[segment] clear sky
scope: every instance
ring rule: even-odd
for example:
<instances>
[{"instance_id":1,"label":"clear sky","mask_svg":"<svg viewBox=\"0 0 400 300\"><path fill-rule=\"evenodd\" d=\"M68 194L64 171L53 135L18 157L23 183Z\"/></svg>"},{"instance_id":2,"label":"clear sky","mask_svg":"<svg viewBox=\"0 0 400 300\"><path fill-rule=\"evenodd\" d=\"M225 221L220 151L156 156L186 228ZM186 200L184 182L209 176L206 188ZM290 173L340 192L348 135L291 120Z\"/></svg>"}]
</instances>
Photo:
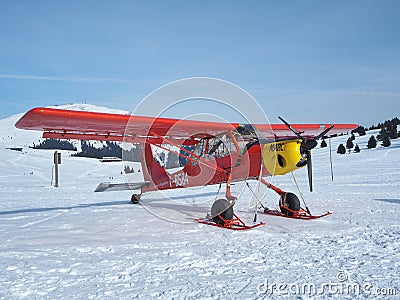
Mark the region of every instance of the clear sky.
<instances>
[{"instance_id":1,"label":"clear sky","mask_svg":"<svg viewBox=\"0 0 400 300\"><path fill-rule=\"evenodd\" d=\"M0 119L33 107L83 102L131 111L141 99L158 87L172 81L188 77L206 76L227 80L247 90L263 107L272 122L279 115L295 123L349 122L369 125L400 115L400 1L322 1L124 1L12 1L0 0Z\"/></svg>"}]
</instances>

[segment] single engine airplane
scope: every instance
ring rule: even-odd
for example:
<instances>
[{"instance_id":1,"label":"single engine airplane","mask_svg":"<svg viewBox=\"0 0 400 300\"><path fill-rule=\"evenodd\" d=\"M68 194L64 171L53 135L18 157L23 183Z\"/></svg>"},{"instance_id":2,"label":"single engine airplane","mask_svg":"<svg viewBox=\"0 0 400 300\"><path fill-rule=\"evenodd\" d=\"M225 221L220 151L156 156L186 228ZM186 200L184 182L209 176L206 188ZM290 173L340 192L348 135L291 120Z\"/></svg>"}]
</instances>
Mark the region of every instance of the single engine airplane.
<instances>
[{"instance_id":1,"label":"single engine airplane","mask_svg":"<svg viewBox=\"0 0 400 300\"><path fill-rule=\"evenodd\" d=\"M308 209L301 208L299 199L294 193L286 192L266 181L265 177L285 174L307 166L310 191L312 191L312 167L311 150L317 146L317 140L327 135L340 134L359 127L355 124L290 124L279 117L283 124L250 124L228 123L161 118L46 108L34 108L28 112L15 124L16 128L43 131L43 138L91 140L125 142L137 144L141 158L144 181L119 184L101 183L95 191L131 189L140 191L132 195L131 203L138 203L142 194L150 191L190 187L226 183L225 198L216 200L212 205L210 219L198 219L199 222L232 229L248 229L259 225L247 226L232 210L237 199L231 192L231 183L251 179L258 180L280 196L279 204L280 210L279 215L297 218L315 218L321 216L312 216ZM171 174L154 158L154 147L174 153L180 157L181 168Z\"/></svg>"}]
</instances>

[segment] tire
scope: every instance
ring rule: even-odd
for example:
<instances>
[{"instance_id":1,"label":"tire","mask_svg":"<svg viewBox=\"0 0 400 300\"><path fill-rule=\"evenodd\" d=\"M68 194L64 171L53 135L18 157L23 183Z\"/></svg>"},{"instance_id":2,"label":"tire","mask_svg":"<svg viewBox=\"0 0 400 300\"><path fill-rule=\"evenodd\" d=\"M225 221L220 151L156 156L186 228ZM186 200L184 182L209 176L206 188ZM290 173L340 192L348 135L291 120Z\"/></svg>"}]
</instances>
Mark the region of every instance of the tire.
<instances>
[{"instance_id":1,"label":"tire","mask_svg":"<svg viewBox=\"0 0 400 300\"><path fill-rule=\"evenodd\" d=\"M224 220L232 220L233 218L233 207L232 205L228 200L224 199L217 199L213 204L211 208L211 213L212 219L215 223L219 225L223 225L225 224Z\"/></svg>"},{"instance_id":2,"label":"tire","mask_svg":"<svg viewBox=\"0 0 400 300\"><path fill-rule=\"evenodd\" d=\"M140 195L136 194L133 194L131 197L131 203L134 204L138 204L140 200Z\"/></svg>"},{"instance_id":3,"label":"tire","mask_svg":"<svg viewBox=\"0 0 400 300\"><path fill-rule=\"evenodd\" d=\"M279 205L282 213L285 215L289 216L293 216L293 212L290 211L284 208L286 207L293 211L299 211L301 207L300 206L300 202L297 196L293 193L288 192L288 193L283 193L279 201Z\"/></svg>"}]
</instances>

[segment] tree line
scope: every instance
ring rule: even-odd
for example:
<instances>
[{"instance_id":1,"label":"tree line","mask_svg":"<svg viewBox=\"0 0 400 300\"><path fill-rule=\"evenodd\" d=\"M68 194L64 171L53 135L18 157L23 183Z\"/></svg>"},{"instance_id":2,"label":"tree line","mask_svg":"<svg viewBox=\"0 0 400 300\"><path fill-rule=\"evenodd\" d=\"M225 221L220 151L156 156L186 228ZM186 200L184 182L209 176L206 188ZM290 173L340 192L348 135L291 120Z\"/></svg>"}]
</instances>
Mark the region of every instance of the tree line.
<instances>
[{"instance_id":1,"label":"tree line","mask_svg":"<svg viewBox=\"0 0 400 300\"><path fill-rule=\"evenodd\" d=\"M371 127L367 128L360 126L352 131L351 135L346 142L346 147L342 144L339 145L337 151L338 154L346 154L346 149L350 152L352 148L355 153L359 153L360 151L358 144L354 145L355 137L355 132L360 136L364 136L368 130L380 129L380 130L376 137L372 134L370 137L367 144L367 148L370 149L376 148L379 141L381 146L385 147L389 147L391 145L391 141L400 137L400 131L397 131L397 126L400 125L400 120L396 117L386 121L377 125L372 125ZM326 147L327 145L325 139L321 143L321 147Z\"/></svg>"},{"instance_id":2,"label":"tree line","mask_svg":"<svg viewBox=\"0 0 400 300\"><path fill-rule=\"evenodd\" d=\"M86 141L81 141L81 151L71 155L73 156L80 157L85 157L101 159L105 157L115 157L123 159L127 161L140 161L140 156L136 145L133 145L132 149L128 150L123 149L118 143L106 141L101 147L94 147L90 142ZM33 146L30 148L39 149L47 149L60 150L77 151L77 149L71 142L67 140L62 140L49 138L44 140L37 144L33 143Z\"/></svg>"},{"instance_id":3,"label":"tree line","mask_svg":"<svg viewBox=\"0 0 400 300\"><path fill-rule=\"evenodd\" d=\"M73 144L68 141L50 138L49 138L42 141L37 144L33 143L33 146L30 148L37 149L55 149L60 150L77 151L77 149Z\"/></svg>"},{"instance_id":4,"label":"tree line","mask_svg":"<svg viewBox=\"0 0 400 300\"><path fill-rule=\"evenodd\" d=\"M102 147L94 147L90 142L82 140L81 143L81 151L71 155L73 156L94 158L101 159L105 157L115 157L129 161L140 161L139 151L135 145L129 150L122 149L122 148L118 143L106 141Z\"/></svg>"}]
</instances>

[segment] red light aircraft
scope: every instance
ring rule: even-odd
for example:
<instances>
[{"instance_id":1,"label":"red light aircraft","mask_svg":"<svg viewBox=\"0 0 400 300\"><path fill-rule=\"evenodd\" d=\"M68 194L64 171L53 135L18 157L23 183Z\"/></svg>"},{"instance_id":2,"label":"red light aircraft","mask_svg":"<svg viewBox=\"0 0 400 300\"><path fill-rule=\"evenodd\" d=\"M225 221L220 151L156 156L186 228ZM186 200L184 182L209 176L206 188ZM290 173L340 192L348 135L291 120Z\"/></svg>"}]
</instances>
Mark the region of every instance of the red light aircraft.
<instances>
[{"instance_id":1,"label":"red light aircraft","mask_svg":"<svg viewBox=\"0 0 400 300\"><path fill-rule=\"evenodd\" d=\"M198 219L198 221L208 224L233 229L248 229L262 224L248 226L233 213L233 207L237 199L231 193L230 186L232 182L243 181L250 179L258 180L280 196L279 206L282 212L273 212L275 214L304 219L320 217L311 215L308 209L301 208L299 200L295 194L284 191L266 181L264 177L285 174L306 166L308 170L309 187L312 192L312 171L311 150L317 146L317 140L327 135L340 134L354 129L359 125L353 124L295 124L291 125L281 118L282 124L246 124L211 122L102 113L44 108L34 108L28 112L15 124L16 128L43 131L43 138L111 141L135 143L139 145L144 182L116 184L101 183L95 191L131 189L140 191L132 196L131 203L138 203L143 193L158 190L181 188L226 183L225 199L217 199L211 207L210 219ZM156 147L174 153L180 157L181 168L173 174L168 173L155 158L152 148Z\"/></svg>"}]
</instances>

